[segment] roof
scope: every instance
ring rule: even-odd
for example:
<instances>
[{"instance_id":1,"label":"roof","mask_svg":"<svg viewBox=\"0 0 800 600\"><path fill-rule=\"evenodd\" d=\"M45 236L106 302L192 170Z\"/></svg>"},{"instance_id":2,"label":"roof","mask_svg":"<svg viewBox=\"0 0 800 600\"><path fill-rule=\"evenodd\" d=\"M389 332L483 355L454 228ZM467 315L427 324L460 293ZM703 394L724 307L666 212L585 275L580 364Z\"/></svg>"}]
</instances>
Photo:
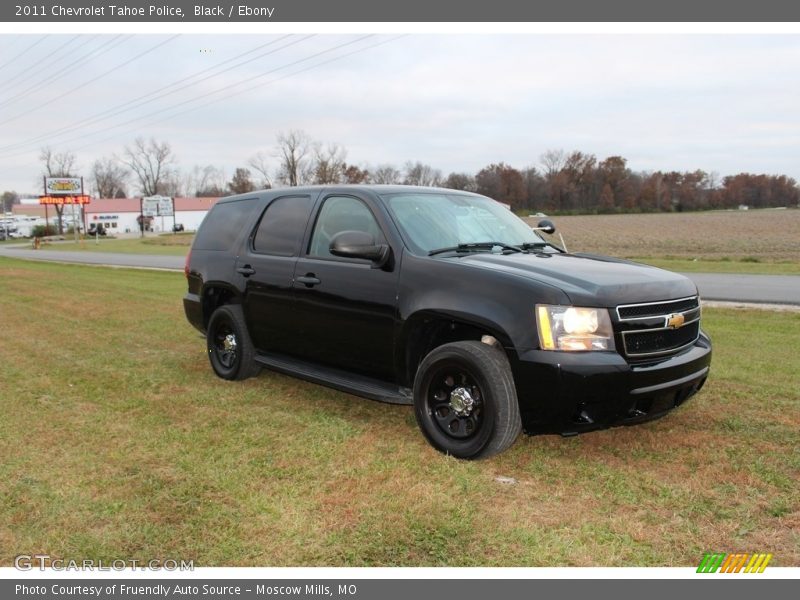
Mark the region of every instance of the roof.
<instances>
[{"instance_id":1,"label":"roof","mask_svg":"<svg viewBox=\"0 0 800 600\"><path fill-rule=\"evenodd\" d=\"M415 192L433 194L451 193L477 196L472 192L442 188L393 184L389 185L377 184L330 184L326 185L315 185L266 189L218 199L227 202L248 199L268 194L272 197L287 193L308 193L324 191L347 193L356 193L360 191L368 191L378 195Z\"/></svg>"}]
</instances>

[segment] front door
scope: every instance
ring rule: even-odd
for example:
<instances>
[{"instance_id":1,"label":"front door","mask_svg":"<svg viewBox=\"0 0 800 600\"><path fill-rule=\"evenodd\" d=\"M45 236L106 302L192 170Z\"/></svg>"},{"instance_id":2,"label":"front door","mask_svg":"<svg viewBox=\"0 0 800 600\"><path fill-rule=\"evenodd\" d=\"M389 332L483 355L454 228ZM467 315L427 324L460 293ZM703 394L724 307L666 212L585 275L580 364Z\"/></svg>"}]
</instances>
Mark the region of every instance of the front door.
<instances>
[{"instance_id":1,"label":"front door","mask_svg":"<svg viewBox=\"0 0 800 600\"><path fill-rule=\"evenodd\" d=\"M317 362L387 380L394 379L393 333L396 315L396 300L399 269L377 269L367 260L341 258L332 255L329 250L331 239L342 231L363 231L372 235L377 243L386 243L386 237L367 202L362 199L348 195L331 195L323 199L306 250L297 261L293 286L297 321L301 332L302 354Z\"/></svg>"}]
</instances>

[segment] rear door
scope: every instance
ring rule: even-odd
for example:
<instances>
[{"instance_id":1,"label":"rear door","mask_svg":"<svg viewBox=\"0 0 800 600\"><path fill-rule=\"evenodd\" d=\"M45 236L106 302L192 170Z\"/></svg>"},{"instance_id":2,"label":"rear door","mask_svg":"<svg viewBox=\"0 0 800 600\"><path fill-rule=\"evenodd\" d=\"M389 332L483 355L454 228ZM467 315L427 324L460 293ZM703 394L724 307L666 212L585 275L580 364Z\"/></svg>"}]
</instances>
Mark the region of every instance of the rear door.
<instances>
[{"instance_id":1,"label":"rear door","mask_svg":"<svg viewBox=\"0 0 800 600\"><path fill-rule=\"evenodd\" d=\"M297 354L297 336L292 295L292 281L301 243L307 227L314 199L308 194L288 194L274 199L266 206L237 260L237 271L245 280L244 312L252 340L257 349L262 351Z\"/></svg>"}]
</instances>

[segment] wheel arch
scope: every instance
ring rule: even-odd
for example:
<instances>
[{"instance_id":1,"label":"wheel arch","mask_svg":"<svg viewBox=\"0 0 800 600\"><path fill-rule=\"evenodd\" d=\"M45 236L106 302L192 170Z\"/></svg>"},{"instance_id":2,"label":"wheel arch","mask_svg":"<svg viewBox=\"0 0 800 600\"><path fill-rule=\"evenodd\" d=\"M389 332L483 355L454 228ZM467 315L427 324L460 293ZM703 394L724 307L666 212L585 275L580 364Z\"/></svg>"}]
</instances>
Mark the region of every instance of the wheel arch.
<instances>
[{"instance_id":1,"label":"wheel arch","mask_svg":"<svg viewBox=\"0 0 800 600\"><path fill-rule=\"evenodd\" d=\"M242 304L242 297L240 292L233 286L228 283L221 281L211 281L204 284L201 296L201 301L203 320L203 326L206 330L211 316L218 307L228 304Z\"/></svg>"},{"instance_id":2,"label":"wheel arch","mask_svg":"<svg viewBox=\"0 0 800 600\"><path fill-rule=\"evenodd\" d=\"M428 353L438 346L457 341L492 341L482 338L487 335L496 340L499 347L507 356L510 362L516 359L517 354L510 336L496 323L470 315L464 315L442 310L420 310L406 319L400 332L397 346L398 350L396 358L398 374L402 376L402 384L411 387L420 363Z\"/></svg>"}]
</instances>

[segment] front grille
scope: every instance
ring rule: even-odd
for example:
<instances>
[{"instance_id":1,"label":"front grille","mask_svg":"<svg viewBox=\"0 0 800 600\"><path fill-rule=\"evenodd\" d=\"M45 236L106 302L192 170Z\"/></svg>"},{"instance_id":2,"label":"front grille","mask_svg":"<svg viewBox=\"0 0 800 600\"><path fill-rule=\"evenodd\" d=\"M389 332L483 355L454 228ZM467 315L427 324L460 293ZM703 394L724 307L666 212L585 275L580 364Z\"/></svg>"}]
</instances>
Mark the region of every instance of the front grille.
<instances>
[{"instance_id":1,"label":"front grille","mask_svg":"<svg viewBox=\"0 0 800 600\"><path fill-rule=\"evenodd\" d=\"M675 351L694 342L699 337L699 319L676 329L658 329L623 333L625 351L628 356L635 356L665 354Z\"/></svg>"},{"instance_id":2,"label":"front grille","mask_svg":"<svg viewBox=\"0 0 800 600\"><path fill-rule=\"evenodd\" d=\"M699 306L699 298L695 297L663 302L636 304L617 307L618 316L622 320L633 319L643 317L659 316L691 310Z\"/></svg>"},{"instance_id":3,"label":"front grille","mask_svg":"<svg viewBox=\"0 0 800 600\"><path fill-rule=\"evenodd\" d=\"M615 327L622 339L623 352L630 358L645 358L669 355L677 352L682 348L693 343L698 339L700 331L700 315L699 298L694 296L680 299L617 306L616 310L618 317ZM681 319L685 322L679 327L674 327Z\"/></svg>"}]
</instances>

